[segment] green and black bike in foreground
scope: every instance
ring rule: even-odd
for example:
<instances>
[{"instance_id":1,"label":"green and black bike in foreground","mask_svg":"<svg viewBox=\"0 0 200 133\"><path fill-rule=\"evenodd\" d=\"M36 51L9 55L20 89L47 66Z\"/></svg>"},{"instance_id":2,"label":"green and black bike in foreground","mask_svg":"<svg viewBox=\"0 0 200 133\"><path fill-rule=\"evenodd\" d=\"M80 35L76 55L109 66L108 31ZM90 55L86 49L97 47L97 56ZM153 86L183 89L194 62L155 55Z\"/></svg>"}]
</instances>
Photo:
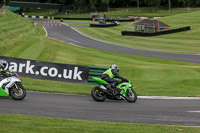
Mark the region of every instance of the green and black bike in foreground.
<instances>
[{"instance_id":1,"label":"green and black bike in foreground","mask_svg":"<svg viewBox=\"0 0 200 133\"><path fill-rule=\"evenodd\" d=\"M133 85L130 80L127 82L123 81L119 81L118 86L117 84L116 89L109 89L111 85L107 82L106 81L96 77L92 77L92 80L98 84L98 86L94 87L91 92L91 97L92 95L93 99L99 102L102 102L106 100L107 97L107 99L116 100L121 100L125 99L129 102L133 103L136 102L137 98L137 94L136 93L133 89Z\"/></svg>"}]
</instances>

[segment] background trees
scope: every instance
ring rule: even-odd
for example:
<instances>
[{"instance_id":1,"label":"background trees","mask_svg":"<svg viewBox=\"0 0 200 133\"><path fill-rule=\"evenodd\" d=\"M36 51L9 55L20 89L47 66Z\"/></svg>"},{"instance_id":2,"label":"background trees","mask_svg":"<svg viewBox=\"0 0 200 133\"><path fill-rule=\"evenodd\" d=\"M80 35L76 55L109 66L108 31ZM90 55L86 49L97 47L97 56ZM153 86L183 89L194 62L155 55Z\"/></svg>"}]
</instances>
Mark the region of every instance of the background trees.
<instances>
[{"instance_id":1,"label":"background trees","mask_svg":"<svg viewBox=\"0 0 200 133\"><path fill-rule=\"evenodd\" d=\"M153 12L152 10L153 14L155 12L155 8L159 6L161 2L161 0L144 0L144 3L148 6L152 6L153 8Z\"/></svg>"},{"instance_id":2,"label":"background trees","mask_svg":"<svg viewBox=\"0 0 200 133\"><path fill-rule=\"evenodd\" d=\"M126 7L137 7L139 12L139 7L144 7L149 6L147 7L152 7L152 12L154 12L156 7L161 6L168 8L169 8L169 12L171 7L199 7L200 5L200 0L27 0L30 2L34 2L51 3L59 3L71 8L71 10L82 11L80 12L97 11L108 11L111 9L109 8ZM17 1L28 1L26 0L14 0Z\"/></svg>"}]
</instances>

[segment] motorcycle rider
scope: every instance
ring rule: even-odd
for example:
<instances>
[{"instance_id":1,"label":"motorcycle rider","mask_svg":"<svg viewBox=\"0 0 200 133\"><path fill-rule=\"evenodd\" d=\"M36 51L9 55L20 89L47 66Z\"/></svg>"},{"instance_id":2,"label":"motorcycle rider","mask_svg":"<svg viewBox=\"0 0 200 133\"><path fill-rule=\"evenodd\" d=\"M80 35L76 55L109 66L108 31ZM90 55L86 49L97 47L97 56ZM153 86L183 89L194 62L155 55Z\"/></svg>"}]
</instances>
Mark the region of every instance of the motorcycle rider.
<instances>
[{"instance_id":1,"label":"motorcycle rider","mask_svg":"<svg viewBox=\"0 0 200 133\"><path fill-rule=\"evenodd\" d=\"M13 74L9 72L6 72L4 71L8 64L6 60L2 59L0 59L0 77L6 77L4 76L9 77L13 75Z\"/></svg>"},{"instance_id":2,"label":"motorcycle rider","mask_svg":"<svg viewBox=\"0 0 200 133\"><path fill-rule=\"evenodd\" d=\"M116 78L120 79L127 82L129 81L125 78L121 77L118 73L117 65L115 64L111 64L109 69L104 72L101 78L102 79L106 81L111 84L111 87L108 89L114 89L119 82L120 81L113 79Z\"/></svg>"}]
</instances>

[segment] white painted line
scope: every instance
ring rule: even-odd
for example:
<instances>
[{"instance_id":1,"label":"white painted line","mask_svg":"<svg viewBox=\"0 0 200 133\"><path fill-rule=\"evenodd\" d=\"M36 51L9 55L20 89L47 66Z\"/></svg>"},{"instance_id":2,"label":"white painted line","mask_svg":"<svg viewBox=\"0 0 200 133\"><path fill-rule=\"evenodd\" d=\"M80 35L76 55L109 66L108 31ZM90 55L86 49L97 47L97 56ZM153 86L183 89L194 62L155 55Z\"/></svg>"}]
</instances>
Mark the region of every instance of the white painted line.
<instances>
[{"instance_id":1,"label":"white painted line","mask_svg":"<svg viewBox=\"0 0 200 133\"><path fill-rule=\"evenodd\" d=\"M200 55L200 54L190 53L185 53L183 54L192 55Z\"/></svg>"},{"instance_id":2,"label":"white painted line","mask_svg":"<svg viewBox=\"0 0 200 133\"><path fill-rule=\"evenodd\" d=\"M76 43L80 43L80 42L70 38L66 37L65 38Z\"/></svg>"},{"instance_id":3,"label":"white painted line","mask_svg":"<svg viewBox=\"0 0 200 133\"><path fill-rule=\"evenodd\" d=\"M200 111L186 111L189 113L200 113Z\"/></svg>"},{"instance_id":4,"label":"white painted line","mask_svg":"<svg viewBox=\"0 0 200 133\"><path fill-rule=\"evenodd\" d=\"M74 28L73 27L69 27L71 28L80 34L86 37L96 41L105 43L109 44L110 43L102 41L101 41L88 36L80 32ZM110 44L111 45L116 45L114 44Z\"/></svg>"},{"instance_id":5,"label":"white painted line","mask_svg":"<svg viewBox=\"0 0 200 133\"><path fill-rule=\"evenodd\" d=\"M66 25L70 27L68 24L64 23L61 24Z\"/></svg>"},{"instance_id":6,"label":"white painted line","mask_svg":"<svg viewBox=\"0 0 200 133\"><path fill-rule=\"evenodd\" d=\"M159 99L157 100L162 99L167 99L165 100L170 99L172 99L177 100L181 99L185 100L183 99L188 100L200 100L200 98L198 97L174 97L160 96L138 96L138 98L143 99ZM90 95L78 94L74 94L60 93L45 92L35 91L30 91L28 92L37 93L43 93L52 94L67 95L65 96L70 95L77 95L80 96L78 95L84 96L88 96ZM189 112L196 112L200 113L200 111L186 111Z\"/></svg>"},{"instance_id":7,"label":"white painted line","mask_svg":"<svg viewBox=\"0 0 200 133\"><path fill-rule=\"evenodd\" d=\"M44 29L46 33L46 38L48 35L48 33L45 27L43 26Z\"/></svg>"},{"instance_id":8,"label":"white painted line","mask_svg":"<svg viewBox=\"0 0 200 133\"><path fill-rule=\"evenodd\" d=\"M83 47L72 43L68 43L68 44L78 47ZM65 43L66 43L66 42L65 41Z\"/></svg>"},{"instance_id":9,"label":"white painted line","mask_svg":"<svg viewBox=\"0 0 200 133\"><path fill-rule=\"evenodd\" d=\"M68 26L80 34L86 37L96 41L105 43L110 44L107 42L101 41L88 36L84 34L72 27L65 23L61 23ZM110 45L114 45L116 44L112 44Z\"/></svg>"},{"instance_id":10,"label":"white painted line","mask_svg":"<svg viewBox=\"0 0 200 133\"><path fill-rule=\"evenodd\" d=\"M168 100L166 99L173 100L200 100L200 97L177 97L163 96L138 96L138 98L143 99L165 99Z\"/></svg>"},{"instance_id":11,"label":"white painted line","mask_svg":"<svg viewBox=\"0 0 200 133\"><path fill-rule=\"evenodd\" d=\"M80 43L80 42L70 38L66 37L65 38L76 43ZM80 46L72 43L66 42L68 43L75 46ZM65 25L69 26L70 25L64 24ZM63 41L63 42L67 43L64 41ZM82 47L81 45L80 47ZM63 23L62 22L62 24L63 24Z\"/></svg>"},{"instance_id":12,"label":"white painted line","mask_svg":"<svg viewBox=\"0 0 200 133\"><path fill-rule=\"evenodd\" d=\"M78 41L71 39L67 37L64 37L67 39L74 42L79 43ZM72 46L83 47L72 43L68 43L67 41L68 44L74 45ZM46 33L46 38L48 35L48 33L45 27L43 26L44 29ZM65 42L65 41L59 40L60 41L67 43ZM56 40L57 40L57 39L56 38Z\"/></svg>"},{"instance_id":13,"label":"white painted line","mask_svg":"<svg viewBox=\"0 0 200 133\"><path fill-rule=\"evenodd\" d=\"M160 17L153 17L153 19L162 18Z\"/></svg>"}]
</instances>

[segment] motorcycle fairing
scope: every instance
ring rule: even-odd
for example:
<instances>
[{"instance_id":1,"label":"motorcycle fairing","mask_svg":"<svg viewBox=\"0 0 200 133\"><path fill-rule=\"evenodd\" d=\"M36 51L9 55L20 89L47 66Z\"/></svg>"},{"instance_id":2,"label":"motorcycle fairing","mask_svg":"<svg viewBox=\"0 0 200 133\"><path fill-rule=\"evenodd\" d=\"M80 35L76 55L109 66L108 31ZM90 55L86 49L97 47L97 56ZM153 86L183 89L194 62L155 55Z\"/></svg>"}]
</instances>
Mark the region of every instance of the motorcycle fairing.
<instances>
[{"instance_id":1,"label":"motorcycle fairing","mask_svg":"<svg viewBox=\"0 0 200 133\"><path fill-rule=\"evenodd\" d=\"M104 80L100 79L102 78L92 77L92 80L96 82L98 85L105 84L110 84Z\"/></svg>"},{"instance_id":2,"label":"motorcycle fairing","mask_svg":"<svg viewBox=\"0 0 200 133\"><path fill-rule=\"evenodd\" d=\"M9 93L7 93L4 89L0 88L0 96L9 97Z\"/></svg>"},{"instance_id":3,"label":"motorcycle fairing","mask_svg":"<svg viewBox=\"0 0 200 133\"><path fill-rule=\"evenodd\" d=\"M117 88L121 89L121 93L125 95L127 90L130 88L132 88L132 85L130 81L128 83L124 83L117 85Z\"/></svg>"},{"instance_id":4,"label":"motorcycle fairing","mask_svg":"<svg viewBox=\"0 0 200 133\"><path fill-rule=\"evenodd\" d=\"M21 80L13 76L13 77L6 78L1 81L0 82L0 96L10 97L9 96L9 90L15 83L16 82L21 82ZM3 84L5 84L6 83L8 84L3 88L5 89L2 88Z\"/></svg>"}]
</instances>

